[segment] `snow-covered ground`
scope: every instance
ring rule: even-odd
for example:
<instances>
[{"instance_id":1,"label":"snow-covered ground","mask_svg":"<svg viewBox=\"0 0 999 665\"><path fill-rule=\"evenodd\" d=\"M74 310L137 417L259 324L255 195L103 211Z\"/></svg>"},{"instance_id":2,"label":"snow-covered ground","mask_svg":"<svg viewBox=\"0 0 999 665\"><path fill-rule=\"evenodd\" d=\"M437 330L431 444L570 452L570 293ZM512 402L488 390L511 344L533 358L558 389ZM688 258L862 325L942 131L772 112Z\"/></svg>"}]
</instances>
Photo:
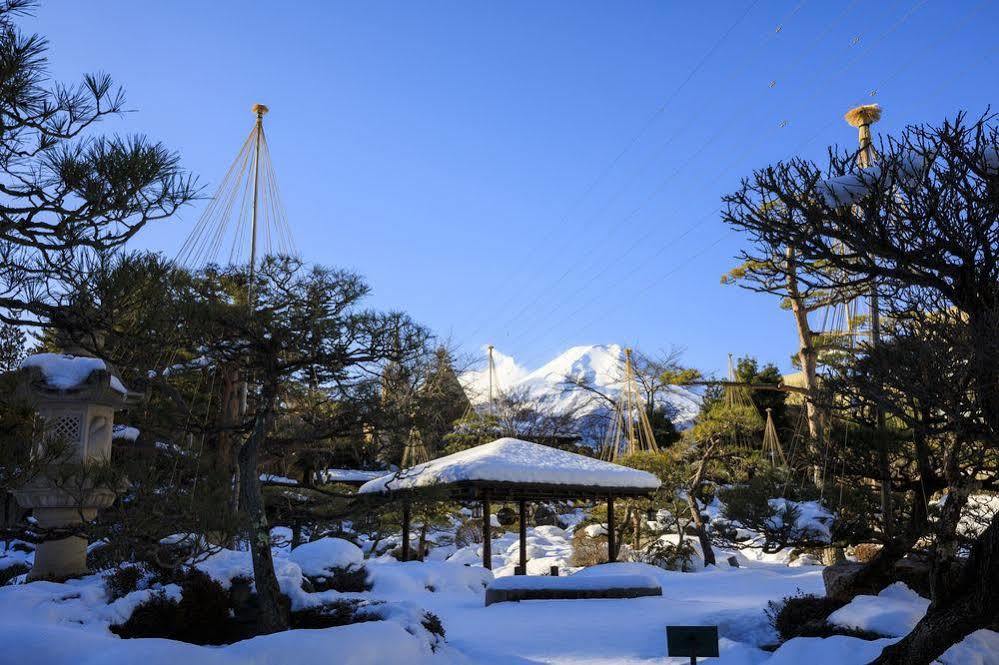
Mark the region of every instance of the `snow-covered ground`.
<instances>
[{"instance_id":1,"label":"snow-covered ground","mask_svg":"<svg viewBox=\"0 0 999 665\"><path fill-rule=\"evenodd\" d=\"M120 639L109 631L109 625L122 622L156 590L142 588L110 603L99 575L62 583L40 582L0 587L0 663L68 665L118 663L209 665L305 665L334 662L361 665L389 663L519 665L548 663L585 665L685 663L665 656L666 625L718 625L722 657L708 662L730 665L849 665L869 662L886 646L907 633L924 615L929 602L899 583L874 596L860 596L830 616L831 623L887 636L872 642L850 637L794 638L772 652L761 648L779 641L764 612L768 602L799 593L823 594L820 565L788 565L787 553L756 557L751 550L717 553L721 566L704 569L698 549L693 573L673 572L635 561L581 568L572 567L572 527L541 526L528 529L529 573L539 575L558 565L560 575L578 575L570 587L600 585L601 579L638 579L662 586L662 597L596 600L544 600L484 605L484 589L498 577L510 584L520 545L516 532L498 534L493 541L493 572L480 568L481 544L435 548L427 562L399 562L386 555L363 559L362 549L344 540L324 538L288 551L286 546L274 547L277 578L294 609L304 609L339 599L378 601L382 620L319 630L293 630L218 647L204 647L160 639ZM971 635L940 659L948 665L996 665L999 661L999 634L982 630ZM322 576L331 568L365 566L372 589L362 593L303 590L303 575ZM197 566L224 585L252 571L247 552L223 550ZM447 633L444 644L420 624L426 610L439 616ZM159 589L169 597L178 597L182 590L174 584ZM31 559L22 553L12 552L20 562ZM586 528L598 534L599 524ZM662 536L676 542L676 533ZM731 555L739 567L726 563Z\"/></svg>"},{"instance_id":2,"label":"snow-covered ground","mask_svg":"<svg viewBox=\"0 0 999 665\"><path fill-rule=\"evenodd\" d=\"M484 589L494 576L480 567L464 565L474 545L454 552L448 561L397 562L386 557L365 561L374 588L366 593L305 592L300 589L303 566L314 574L326 565L357 565L360 550L341 541L326 538L289 555L276 551L277 577L297 608L340 597L386 600L385 620L319 630L294 630L219 647L203 647L158 639L121 640L108 631L108 624L121 621L152 591L141 589L109 604L99 575L59 584L44 581L0 588L0 663L103 664L214 664L304 665L334 662L356 664L408 663L526 665L544 663L579 664L641 664L686 662L665 657L665 626L709 624L719 625L721 658L710 662L731 665L846 664L867 662L897 636L873 641L845 637L792 639L772 653L759 648L777 641L764 612L767 602L800 592L822 594L821 566L796 567L739 556L740 567L724 565L689 573L670 572L642 563L622 563L586 568L576 574L590 580L607 575L657 580L664 596L614 600L525 601L484 606ZM924 614L927 602L899 584L874 597L859 597L834 615L835 622L895 636L906 633ZM999 662L999 634L979 630L946 654L943 663L988 665ZM564 559L569 556L568 534L556 527L530 529L529 552ZM246 552L224 551L198 566L222 582L250 571ZM441 617L448 642L433 649L417 623L423 609ZM514 560L518 542L507 533L492 544L501 553L499 574ZM168 585L167 595L179 593Z\"/></svg>"}]
</instances>

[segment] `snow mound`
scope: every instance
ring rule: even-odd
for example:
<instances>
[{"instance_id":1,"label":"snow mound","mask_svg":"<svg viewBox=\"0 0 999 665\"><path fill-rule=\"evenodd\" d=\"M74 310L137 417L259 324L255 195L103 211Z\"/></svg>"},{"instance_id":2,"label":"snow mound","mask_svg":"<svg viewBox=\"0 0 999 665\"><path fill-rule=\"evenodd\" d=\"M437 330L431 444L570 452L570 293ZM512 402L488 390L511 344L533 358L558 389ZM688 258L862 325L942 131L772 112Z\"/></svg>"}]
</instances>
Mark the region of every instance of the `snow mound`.
<instances>
[{"instance_id":1,"label":"snow mound","mask_svg":"<svg viewBox=\"0 0 999 665\"><path fill-rule=\"evenodd\" d=\"M952 646L936 661L944 665L994 665L999 659L999 632L982 629L972 633L960 642Z\"/></svg>"},{"instance_id":2,"label":"snow mound","mask_svg":"<svg viewBox=\"0 0 999 665\"><path fill-rule=\"evenodd\" d=\"M98 358L73 356L68 354L42 353L29 356L20 362L20 369L37 368L41 370L47 386L60 390L66 391L76 389L86 382L92 373L99 371L109 371L105 361ZM123 395L127 395L128 391L119 379L112 374L110 381L111 388Z\"/></svg>"},{"instance_id":3,"label":"snow mound","mask_svg":"<svg viewBox=\"0 0 999 665\"><path fill-rule=\"evenodd\" d=\"M388 491L467 481L488 481L646 489L653 490L659 487L660 481L652 474L539 444L512 438L502 438L495 441L443 457L367 482L359 489L359 493L380 493Z\"/></svg>"},{"instance_id":4,"label":"snow mound","mask_svg":"<svg viewBox=\"0 0 999 665\"><path fill-rule=\"evenodd\" d=\"M482 593L483 589L494 579L491 572L481 567L467 566L452 562L418 561L400 562L392 560L369 561L367 568L372 586L372 593L376 595L388 594L393 595L412 593L438 592L451 593Z\"/></svg>"},{"instance_id":5,"label":"snow mound","mask_svg":"<svg viewBox=\"0 0 999 665\"><path fill-rule=\"evenodd\" d=\"M399 622L387 620L361 623L321 630L294 630L256 637L226 646L201 646L163 639L119 639L113 636L74 628L33 623L5 623L0 626L0 643L4 643L3 662L18 663L44 663L48 665L131 665L138 663L161 665L180 662L201 665L271 665L293 662L297 665L326 665L334 653L336 663L347 665L369 665L373 663L412 663L417 664L454 662L444 654L433 654L426 641L410 633Z\"/></svg>"},{"instance_id":6,"label":"snow mound","mask_svg":"<svg viewBox=\"0 0 999 665\"><path fill-rule=\"evenodd\" d=\"M310 577L320 577L330 574L332 568L346 568L363 562L363 553L360 548L347 540L327 537L298 546L291 551L289 558L301 568L303 574Z\"/></svg>"},{"instance_id":7,"label":"snow mound","mask_svg":"<svg viewBox=\"0 0 999 665\"><path fill-rule=\"evenodd\" d=\"M847 605L832 613L828 618L830 624L867 631L891 637L900 637L908 634L925 614L929 605L930 601L918 595L901 582L897 582L883 589L877 596L858 595Z\"/></svg>"},{"instance_id":8,"label":"snow mound","mask_svg":"<svg viewBox=\"0 0 999 665\"><path fill-rule=\"evenodd\" d=\"M566 531L554 526L540 526L527 529L527 575L548 575L552 566L556 566L561 570L571 570L572 545ZM496 578L513 575L519 563L519 535L509 531L492 540L492 573ZM473 544L458 549L447 558L449 562L471 566L481 566L482 556L482 544Z\"/></svg>"},{"instance_id":9,"label":"snow mound","mask_svg":"<svg viewBox=\"0 0 999 665\"><path fill-rule=\"evenodd\" d=\"M763 661L768 665L830 665L865 665L876 659L884 648L897 640L887 638L870 641L844 636L833 636L828 638L799 637L787 641L777 649L769 660Z\"/></svg>"}]
</instances>

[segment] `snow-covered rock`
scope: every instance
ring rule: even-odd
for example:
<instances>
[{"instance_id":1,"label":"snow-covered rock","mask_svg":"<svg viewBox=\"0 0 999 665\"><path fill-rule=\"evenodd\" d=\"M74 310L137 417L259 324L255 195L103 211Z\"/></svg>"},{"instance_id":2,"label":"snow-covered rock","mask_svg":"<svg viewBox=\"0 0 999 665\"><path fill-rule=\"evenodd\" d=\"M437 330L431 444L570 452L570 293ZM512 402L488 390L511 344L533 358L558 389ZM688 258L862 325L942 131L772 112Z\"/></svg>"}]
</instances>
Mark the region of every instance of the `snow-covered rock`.
<instances>
[{"instance_id":1,"label":"snow-covered rock","mask_svg":"<svg viewBox=\"0 0 999 665\"><path fill-rule=\"evenodd\" d=\"M830 624L867 631L891 637L900 637L908 634L925 614L930 603L928 599L923 598L910 589L903 582L896 582L883 590L876 596L858 595L850 603L831 614L827 619Z\"/></svg>"}]
</instances>

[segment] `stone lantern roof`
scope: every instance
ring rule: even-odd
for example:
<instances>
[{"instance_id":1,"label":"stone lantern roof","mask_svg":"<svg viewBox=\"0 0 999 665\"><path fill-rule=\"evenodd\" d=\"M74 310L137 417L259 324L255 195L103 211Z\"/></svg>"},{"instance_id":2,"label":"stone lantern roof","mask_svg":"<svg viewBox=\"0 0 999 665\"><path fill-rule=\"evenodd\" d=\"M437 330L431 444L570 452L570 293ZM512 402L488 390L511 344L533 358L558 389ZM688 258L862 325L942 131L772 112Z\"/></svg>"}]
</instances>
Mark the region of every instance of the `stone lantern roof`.
<instances>
[{"instance_id":1,"label":"stone lantern roof","mask_svg":"<svg viewBox=\"0 0 999 665\"><path fill-rule=\"evenodd\" d=\"M20 368L26 375L22 384L33 399L45 402L84 402L112 407L117 410L133 404L139 399L140 394L129 391L110 364L99 358L53 353L42 353L29 356L21 362Z\"/></svg>"}]
</instances>

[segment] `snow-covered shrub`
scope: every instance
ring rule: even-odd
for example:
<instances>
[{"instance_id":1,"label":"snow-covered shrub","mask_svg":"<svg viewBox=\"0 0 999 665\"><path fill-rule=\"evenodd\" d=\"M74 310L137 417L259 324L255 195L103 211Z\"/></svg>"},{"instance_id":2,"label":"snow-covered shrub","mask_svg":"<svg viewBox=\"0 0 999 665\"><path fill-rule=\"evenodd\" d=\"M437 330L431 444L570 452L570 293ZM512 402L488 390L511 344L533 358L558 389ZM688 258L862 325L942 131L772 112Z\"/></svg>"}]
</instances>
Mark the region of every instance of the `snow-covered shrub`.
<instances>
[{"instance_id":1,"label":"snow-covered shrub","mask_svg":"<svg viewBox=\"0 0 999 665\"><path fill-rule=\"evenodd\" d=\"M123 565L116 568L104 577L104 585L110 602L123 597L132 592L145 587L145 581L149 576L149 572L142 564L136 565Z\"/></svg>"},{"instance_id":2,"label":"snow-covered shrub","mask_svg":"<svg viewBox=\"0 0 999 665\"><path fill-rule=\"evenodd\" d=\"M329 568L325 575L316 577L306 576L312 584L315 591L323 591L332 590L340 592L365 592L371 590L372 586L367 569L362 565L353 565L342 567Z\"/></svg>"},{"instance_id":3,"label":"snow-covered shrub","mask_svg":"<svg viewBox=\"0 0 999 665\"><path fill-rule=\"evenodd\" d=\"M366 569L363 564L363 552L355 544L343 539L327 537L303 544L291 551L289 559L299 565L305 578L309 581L314 591L334 590L341 592L362 592L370 590L371 586Z\"/></svg>"},{"instance_id":4,"label":"snow-covered shrub","mask_svg":"<svg viewBox=\"0 0 999 665\"><path fill-rule=\"evenodd\" d=\"M690 572L694 570L694 562L697 552L690 541L682 537L675 543L665 538L653 541L638 555L638 560L664 569L682 572Z\"/></svg>"},{"instance_id":5,"label":"snow-covered shrub","mask_svg":"<svg viewBox=\"0 0 999 665\"><path fill-rule=\"evenodd\" d=\"M786 597L780 601L769 601L766 613L771 625L779 636L782 642L798 637L818 637L823 638L835 635L844 635L866 639L878 639L881 635L831 624L827 619L831 614L846 604L847 602L828 597L799 593L797 595Z\"/></svg>"},{"instance_id":6,"label":"snow-covered shrub","mask_svg":"<svg viewBox=\"0 0 999 665\"><path fill-rule=\"evenodd\" d=\"M382 620L382 616L372 611L372 602L355 599L335 599L322 604L292 612L290 624L292 628L315 629L334 627L369 621L375 621Z\"/></svg>"},{"instance_id":7,"label":"snow-covered shrub","mask_svg":"<svg viewBox=\"0 0 999 665\"><path fill-rule=\"evenodd\" d=\"M147 600L137 605L124 623L109 626L111 631L123 638L159 637L197 644L227 644L241 637L239 629L232 616L232 604L228 590L203 572L193 569L182 574L177 581L181 588L181 596L178 600L161 591L154 592Z\"/></svg>"},{"instance_id":8,"label":"snow-covered shrub","mask_svg":"<svg viewBox=\"0 0 999 665\"><path fill-rule=\"evenodd\" d=\"M28 572L31 566L22 561L14 561L0 567L0 586L5 586Z\"/></svg>"},{"instance_id":9,"label":"snow-covered shrub","mask_svg":"<svg viewBox=\"0 0 999 665\"><path fill-rule=\"evenodd\" d=\"M425 611L423 614L423 618L421 624L427 632L443 641L446 636L445 630L442 622L439 616L429 611Z\"/></svg>"}]
</instances>

